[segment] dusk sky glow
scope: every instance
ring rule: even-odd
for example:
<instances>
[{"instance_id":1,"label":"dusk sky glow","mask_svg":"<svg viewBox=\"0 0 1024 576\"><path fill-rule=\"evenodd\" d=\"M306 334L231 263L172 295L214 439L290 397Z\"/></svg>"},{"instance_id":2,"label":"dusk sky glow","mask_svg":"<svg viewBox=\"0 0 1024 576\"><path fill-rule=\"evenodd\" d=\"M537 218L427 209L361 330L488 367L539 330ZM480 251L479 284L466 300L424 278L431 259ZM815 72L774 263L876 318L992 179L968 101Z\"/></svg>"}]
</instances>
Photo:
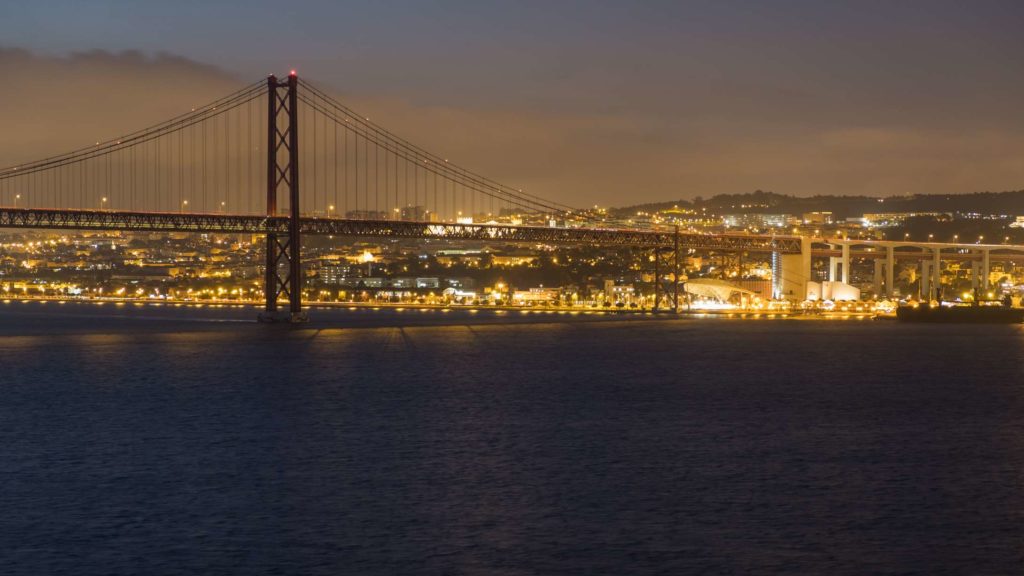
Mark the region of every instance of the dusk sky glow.
<instances>
[{"instance_id":1,"label":"dusk sky glow","mask_svg":"<svg viewBox=\"0 0 1024 576\"><path fill-rule=\"evenodd\" d=\"M0 70L12 85L0 97L0 122L9 127L0 145L0 164L6 165L61 151L148 125L271 73L283 75L293 68L397 133L498 180L566 203L616 205L764 189L795 195L953 193L1024 188L1024 117L1019 104L1024 84L1024 5L1010 1L811 2L410 2L150 2L57 0L0 4Z\"/></svg>"}]
</instances>

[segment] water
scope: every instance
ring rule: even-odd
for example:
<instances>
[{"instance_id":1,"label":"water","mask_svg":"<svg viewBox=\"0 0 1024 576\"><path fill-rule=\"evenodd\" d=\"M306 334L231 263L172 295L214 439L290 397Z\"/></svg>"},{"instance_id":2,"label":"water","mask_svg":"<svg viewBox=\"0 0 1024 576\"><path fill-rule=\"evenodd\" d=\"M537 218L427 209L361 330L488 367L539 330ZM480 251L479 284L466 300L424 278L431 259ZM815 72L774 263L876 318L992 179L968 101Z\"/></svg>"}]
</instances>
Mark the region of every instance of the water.
<instances>
[{"instance_id":1,"label":"water","mask_svg":"<svg viewBox=\"0 0 1024 576\"><path fill-rule=\"evenodd\" d=\"M183 309L15 303L0 307L0 574L776 574L1007 574L1024 570L1024 328L1017 326L928 326L866 321L625 320L605 317L401 312L323 312L305 329L255 325L249 309Z\"/></svg>"}]
</instances>

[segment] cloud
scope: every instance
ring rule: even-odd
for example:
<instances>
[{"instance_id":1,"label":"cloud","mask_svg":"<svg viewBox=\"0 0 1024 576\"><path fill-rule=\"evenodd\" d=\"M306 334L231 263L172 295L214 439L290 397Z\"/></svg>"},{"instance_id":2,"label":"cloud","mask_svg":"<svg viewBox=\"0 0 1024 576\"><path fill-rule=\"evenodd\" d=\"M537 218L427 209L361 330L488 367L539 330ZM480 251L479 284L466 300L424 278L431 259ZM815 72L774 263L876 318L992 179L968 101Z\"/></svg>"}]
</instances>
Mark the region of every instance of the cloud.
<instances>
[{"instance_id":1,"label":"cloud","mask_svg":"<svg viewBox=\"0 0 1024 576\"><path fill-rule=\"evenodd\" d=\"M716 102L712 91L671 111L610 106L581 106L577 109L546 108L536 103L482 102L452 106L370 93L340 93L341 100L397 134L470 169L534 194L574 205L615 205L764 189L796 194L865 194L952 193L1024 187L1024 140L1010 123L987 122L977 127L959 117L947 123L878 118L858 113L853 101L843 114L802 116L798 106L770 98L762 102L745 87L743 96L726 90ZM239 78L219 68L169 54L91 51L54 56L8 48L0 50L0 72L10 84L0 95L0 165L9 165L58 153L149 126L233 91L259 78ZM339 94L326 82L321 88Z\"/></svg>"},{"instance_id":2,"label":"cloud","mask_svg":"<svg viewBox=\"0 0 1024 576\"><path fill-rule=\"evenodd\" d=\"M215 67L168 54L148 55L133 51L113 53L102 51L80 52L62 56L39 55L18 48L0 48L0 74L8 81L8 87L0 95L0 126L4 127L0 141L0 165L6 166L75 149L94 141L104 140L154 124L187 111L193 106L211 101L245 84Z\"/></svg>"}]
</instances>

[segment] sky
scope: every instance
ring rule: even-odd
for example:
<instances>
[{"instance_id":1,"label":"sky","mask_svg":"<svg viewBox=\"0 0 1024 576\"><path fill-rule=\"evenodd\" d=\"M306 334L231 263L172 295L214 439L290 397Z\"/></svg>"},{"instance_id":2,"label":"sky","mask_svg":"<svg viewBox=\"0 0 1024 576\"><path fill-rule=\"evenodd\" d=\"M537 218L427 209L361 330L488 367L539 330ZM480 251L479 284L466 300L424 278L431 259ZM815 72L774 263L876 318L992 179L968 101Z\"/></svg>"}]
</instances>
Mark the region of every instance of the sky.
<instances>
[{"instance_id":1,"label":"sky","mask_svg":"<svg viewBox=\"0 0 1024 576\"><path fill-rule=\"evenodd\" d=\"M1024 188L1024 3L1017 1L716 1L631 2L585 1L451 2L178 0L174 2L57 0L0 1L0 72L8 83L0 98L0 166L31 160L147 126L271 74L295 70L396 133L487 176L538 195L574 205L620 205L763 189L793 195L956 193Z\"/></svg>"}]
</instances>

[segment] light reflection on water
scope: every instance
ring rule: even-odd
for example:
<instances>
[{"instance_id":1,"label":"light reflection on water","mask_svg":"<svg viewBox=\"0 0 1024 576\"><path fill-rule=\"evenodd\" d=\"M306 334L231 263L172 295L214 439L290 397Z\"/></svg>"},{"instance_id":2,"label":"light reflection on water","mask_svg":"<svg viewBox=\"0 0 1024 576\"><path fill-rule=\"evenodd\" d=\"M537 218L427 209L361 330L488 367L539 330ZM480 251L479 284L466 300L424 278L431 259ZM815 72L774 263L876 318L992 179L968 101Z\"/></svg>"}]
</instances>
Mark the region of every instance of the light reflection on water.
<instances>
[{"instance_id":1,"label":"light reflection on water","mask_svg":"<svg viewBox=\"0 0 1024 576\"><path fill-rule=\"evenodd\" d=\"M0 306L0 511L0 548L8 573L300 573L304 574L487 573L1009 573L1019 569L1024 463L1024 332L1020 326L932 326L874 322L700 320L476 312L327 311L302 328L256 325L250 309L11 305Z\"/></svg>"}]
</instances>

